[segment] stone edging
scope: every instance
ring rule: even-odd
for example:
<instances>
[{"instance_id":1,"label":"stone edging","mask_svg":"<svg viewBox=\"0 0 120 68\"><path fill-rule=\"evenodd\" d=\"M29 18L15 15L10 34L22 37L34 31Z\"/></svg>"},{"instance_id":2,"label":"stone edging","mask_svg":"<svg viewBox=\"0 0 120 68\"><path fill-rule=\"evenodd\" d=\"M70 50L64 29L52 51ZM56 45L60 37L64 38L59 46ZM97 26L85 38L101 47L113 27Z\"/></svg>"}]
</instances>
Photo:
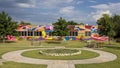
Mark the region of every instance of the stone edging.
<instances>
[{"instance_id":1,"label":"stone edging","mask_svg":"<svg viewBox=\"0 0 120 68\"><path fill-rule=\"evenodd\" d=\"M78 52L72 53L49 53L41 51L40 52L41 54L51 56L71 56L81 54L81 50L78 50ZM72 48L71 50L73 50Z\"/></svg>"},{"instance_id":2,"label":"stone edging","mask_svg":"<svg viewBox=\"0 0 120 68\"><path fill-rule=\"evenodd\" d=\"M46 60L44 59L45 60L41 59L32 58L21 56L21 55L23 52L32 50L45 49L47 48L36 48L37 49L29 49L14 51L6 53L3 55L2 54L2 58L6 60L7 61L24 62L23 63L39 64L44 64L48 63L45 61L47 61L50 63L53 63L48 61L57 61L59 61L57 60ZM80 48L78 49L85 50L96 52L100 54L100 56L93 58L81 60L65 60L70 62L72 61L74 64L83 64L98 63L107 62L115 60L117 57L117 56L111 53L103 51L97 50L86 48ZM48 48L49 49L55 49L53 48ZM60 61L62 62L64 60L59 60ZM44 63L41 62L44 61Z\"/></svg>"}]
</instances>

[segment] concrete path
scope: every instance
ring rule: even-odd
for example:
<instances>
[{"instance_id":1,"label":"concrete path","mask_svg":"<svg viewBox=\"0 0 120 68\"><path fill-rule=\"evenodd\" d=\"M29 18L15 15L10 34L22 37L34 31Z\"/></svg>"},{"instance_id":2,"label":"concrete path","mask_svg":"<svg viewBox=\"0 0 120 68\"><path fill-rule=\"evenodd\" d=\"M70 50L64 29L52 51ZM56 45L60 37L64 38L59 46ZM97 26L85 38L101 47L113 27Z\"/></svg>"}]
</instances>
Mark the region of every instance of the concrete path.
<instances>
[{"instance_id":1,"label":"concrete path","mask_svg":"<svg viewBox=\"0 0 120 68\"><path fill-rule=\"evenodd\" d=\"M52 63L47 65L49 66L46 68L75 68L73 63L69 63L69 61L64 61L66 60L62 61L58 60L59 61L52 61Z\"/></svg>"},{"instance_id":2,"label":"concrete path","mask_svg":"<svg viewBox=\"0 0 120 68\"><path fill-rule=\"evenodd\" d=\"M22 53L26 51L36 50L41 49L48 49L46 48L38 48L34 49L31 49L21 50L9 52L3 55L2 58L7 61L11 61L23 63L36 64L46 64L49 66L46 68L75 68L74 64L87 64L96 63L100 63L112 61L116 59L117 57L117 56L111 53L98 50L91 49L87 48L76 48L79 49L86 50L95 52L99 53L100 56L94 58L81 60L48 60L38 59L32 58L21 56ZM52 48L47 48L50 49L54 49ZM67 48L65 49L69 49L71 48Z\"/></svg>"},{"instance_id":3,"label":"concrete path","mask_svg":"<svg viewBox=\"0 0 120 68\"><path fill-rule=\"evenodd\" d=\"M2 59L0 59L0 65L4 64L2 63L6 61Z\"/></svg>"}]
</instances>

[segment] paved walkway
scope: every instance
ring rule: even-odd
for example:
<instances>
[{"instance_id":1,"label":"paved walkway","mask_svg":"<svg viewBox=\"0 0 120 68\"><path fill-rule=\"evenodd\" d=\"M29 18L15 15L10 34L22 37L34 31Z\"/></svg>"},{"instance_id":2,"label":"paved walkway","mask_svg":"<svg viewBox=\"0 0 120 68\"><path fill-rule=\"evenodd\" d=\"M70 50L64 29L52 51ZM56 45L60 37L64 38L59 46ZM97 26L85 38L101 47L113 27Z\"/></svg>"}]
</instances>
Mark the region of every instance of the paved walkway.
<instances>
[{"instance_id":1,"label":"paved walkway","mask_svg":"<svg viewBox=\"0 0 120 68\"><path fill-rule=\"evenodd\" d=\"M48 48L37 48L35 49L31 49L21 50L9 52L3 55L2 58L7 61L11 61L24 63L35 64L46 64L49 66L46 68L75 68L74 64L87 64L96 63L100 63L112 61L116 59L117 57L117 56L111 53L98 50L91 49L87 48L76 48L79 49L86 50L95 52L99 53L100 56L94 58L81 60L48 60L38 59L32 58L21 56L22 53L26 51L35 50L42 49L46 49ZM48 49L52 49L53 48L49 48Z\"/></svg>"},{"instance_id":2,"label":"paved walkway","mask_svg":"<svg viewBox=\"0 0 120 68\"><path fill-rule=\"evenodd\" d=\"M2 63L6 61L2 59L0 59L0 65L4 64Z\"/></svg>"}]
</instances>

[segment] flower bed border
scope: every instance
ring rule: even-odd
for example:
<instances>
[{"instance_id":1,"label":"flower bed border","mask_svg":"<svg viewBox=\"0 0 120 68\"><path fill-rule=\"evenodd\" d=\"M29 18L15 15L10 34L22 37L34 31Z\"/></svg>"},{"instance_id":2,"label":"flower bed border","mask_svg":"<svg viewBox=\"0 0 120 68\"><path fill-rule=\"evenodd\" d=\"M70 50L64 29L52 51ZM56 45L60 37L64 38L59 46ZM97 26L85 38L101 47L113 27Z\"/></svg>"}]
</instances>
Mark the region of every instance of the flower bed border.
<instances>
[{"instance_id":1,"label":"flower bed border","mask_svg":"<svg viewBox=\"0 0 120 68\"><path fill-rule=\"evenodd\" d=\"M78 52L72 53L49 53L41 51L39 53L44 55L51 56L71 56L81 54L81 50L78 50ZM69 49L72 50L77 50L75 49Z\"/></svg>"}]
</instances>

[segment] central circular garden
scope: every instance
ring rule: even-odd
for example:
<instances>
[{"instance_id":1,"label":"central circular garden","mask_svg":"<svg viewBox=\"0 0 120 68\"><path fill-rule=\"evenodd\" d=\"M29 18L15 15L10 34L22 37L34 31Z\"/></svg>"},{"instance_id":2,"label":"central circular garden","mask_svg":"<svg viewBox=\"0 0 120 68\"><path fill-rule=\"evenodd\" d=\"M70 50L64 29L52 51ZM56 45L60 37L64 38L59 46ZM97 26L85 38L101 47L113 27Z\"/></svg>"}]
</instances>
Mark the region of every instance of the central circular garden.
<instances>
[{"instance_id":1,"label":"central circular garden","mask_svg":"<svg viewBox=\"0 0 120 68\"><path fill-rule=\"evenodd\" d=\"M82 50L72 49L38 49L40 50L35 50L27 51L22 53L22 56L33 58L39 59L43 59L56 60L75 60L88 59L97 57L100 55L98 53L86 50Z\"/></svg>"},{"instance_id":2,"label":"central circular garden","mask_svg":"<svg viewBox=\"0 0 120 68\"><path fill-rule=\"evenodd\" d=\"M47 49L45 50L41 50L39 53L43 55L54 56L71 56L81 54L81 50L73 49Z\"/></svg>"}]
</instances>

